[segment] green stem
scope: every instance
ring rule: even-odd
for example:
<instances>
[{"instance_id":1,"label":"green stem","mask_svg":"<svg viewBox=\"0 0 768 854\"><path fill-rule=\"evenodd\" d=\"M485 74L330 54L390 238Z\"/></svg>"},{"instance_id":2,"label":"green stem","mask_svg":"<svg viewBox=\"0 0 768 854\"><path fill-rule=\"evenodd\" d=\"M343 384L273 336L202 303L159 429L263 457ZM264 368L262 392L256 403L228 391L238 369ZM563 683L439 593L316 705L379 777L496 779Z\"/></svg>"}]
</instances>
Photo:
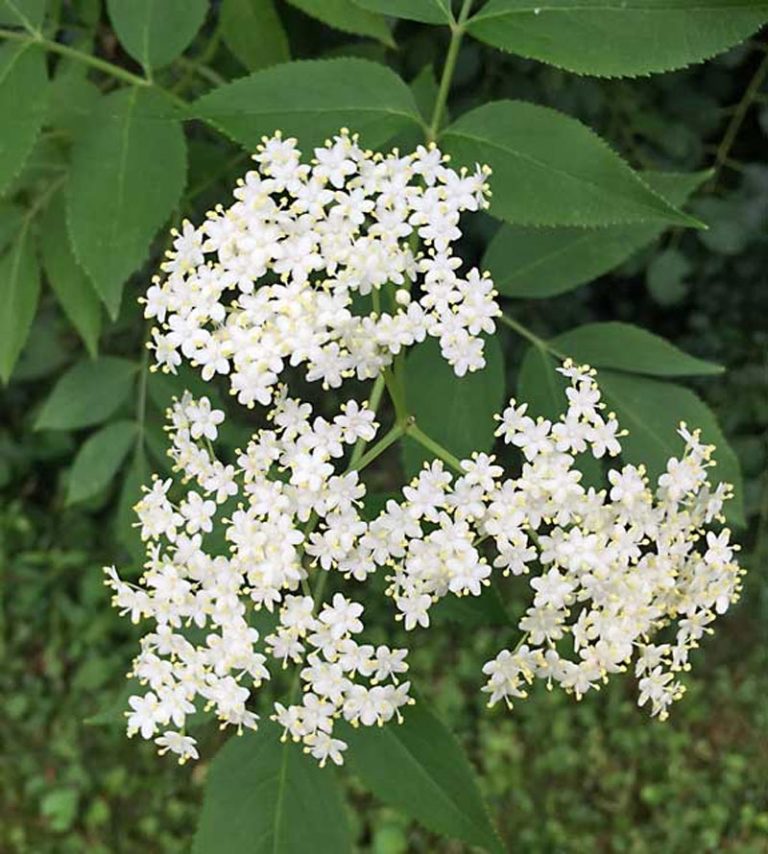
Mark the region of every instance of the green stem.
<instances>
[{"instance_id":1,"label":"green stem","mask_svg":"<svg viewBox=\"0 0 768 854\"><path fill-rule=\"evenodd\" d=\"M715 174L712 179L711 188L716 187L717 178L724 165L728 162L731 149L741 128L749 109L756 98L768 72L768 53L766 53L745 91L735 110L731 120L718 147L714 166ZM764 51L767 46L763 46Z\"/></svg>"},{"instance_id":2,"label":"green stem","mask_svg":"<svg viewBox=\"0 0 768 854\"><path fill-rule=\"evenodd\" d=\"M148 87L152 85L147 79L106 61L63 44L48 39L37 33L33 35L4 28L0 28L0 38L34 45L51 52L76 60L133 85Z\"/></svg>"},{"instance_id":3,"label":"green stem","mask_svg":"<svg viewBox=\"0 0 768 854\"><path fill-rule=\"evenodd\" d=\"M401 424L397 423L367 453L363 455L356 465L350 464L347 471L355 470L360 471L381 455L404 434L404 430ZM314 611L316 612L321 601L330 571L321 570L321 576L315 589L313 598L314 604ZM316 516L313 522L310 518L310 523L305 530L305 537L313 529L318 521Z\"/></svg>"},{"instance_id":4,"label":"green stem","mask_svg":"<svg viewBox=\"0 0 768 854\"><path fill-rule=\"evenodd\" d=\"M149 79L135 74L114 64L79 50L46 38L38 33L29 34L22 32L0 28L0 39L15 41L38 47L49 52L55 53L82 63L102 72L132 85L147 88L154 87L176 104L186 109L187 103L170 91L157 86Z\"/></svg>"},{"instance_id":5,"label":"green stem","mask_svg":"<svg viewBox=\"0 0 768 854\"><path fill-rule=\"evenodd\" d=\"M535 334L527 327L513 318L503 313L499 319L505 325L519 335L523 337L540 349L549 353L559 359L564 360L569 357L560 351L553 347L546 341Z\"/></svg>"},{"instance_id":6,"label":"green stem","mask_svg":"<svg viewBox=\"0 0 768 854\"><path fill-rule=\"evenodd\" d=\"M143 343L143 350L141 362L139 382L137 394L136 413L137 430L136 441L136 452L140 453L143 448L145 428L147 395L147 388L149 369L149 360L150 350L148 346L150 335L148 328Z\"/></svg>"},{"instance_id":7,"label":"green stem","mask_svg":"<svg viewBox=\"0 0 768 854\"><path fill-rule=\"evenodd\" d=\"M206 80L216 86L222 85L226 82L225 78L209 67L196 60L181 56L175 60L180 67Z\"/></svg>"},{"instance_id":8,"label":"green stem","mask_svg":"<svg viewBox=\"0 0 768 854\"><path fill-rule=\"evenodd\" d=\"M323 595L324 591L330 571L323 570L321 569L322 574L315 589L313 597L313 613L316 614L323 599Z\"/></svg>"},{"instance_id":9,"label":"green stem","mask_svg":"<svg viewBox=\"0 0 768 854\"><path fill-rule=\"evenodd\" d=\"M413 422L406 426L405 433L416 441L438 458L445 462L459 474L465 474L464 470L459 459L437 442L427 435Z\"/></svg>"},{"instance_id":10,"label":"green stem","mask_svg":"<svg viewBox=\"0 0 768 854\"><path fill-rule=\"evenodd\" d=\"M37 197L24 215L25 227L27 227L38 211L45 207L51 198L66 181L66 175L63 175L48 186L46 190Z\"/></svg>"},{"instance_id":11,"label":"green stem","mask_svg":"<svg viewBox=\"0 0 768 854\"><path fill-rule=\"evenodd\" d=\"M396 441L406 432L402 424L398 422L366 453L362 455L356 462L350 464L349 470L361 471L382 454Z\"/></svg>"},{"instance_id":12,"label":"green stem","mask_svg":"<svg viewBox=\"0 0 768 854\"><path fill-rule=\"evenodd\" d=\"M457 20L451 24L451 37L430 124L427 130L427 138L428 142L434 142L438 135L443 118L460 47L465 31L465 25L469 15L473 0L464 0Z\"/></svg>"},{"instance_id":13,"label":"green stem","mask_svg":"<svg viewBox=\"0 0 768 854\"><path fill-rule=\"evenodd\" d=\"M367 406L368 410L375 414L377 412L385 387L384 377L381 373L375 381ZM367 443L361 436L356 443L350 461L350 468L356 468L357 464L364 453Z\"/></svg>"},{"instance_id":14,"label":"green stem","mask_svg":"<svg viewBox=\"0 0 768 854\"><path fill-rule=\"evenodd\" d=\"M388 433L354 464L350 463L346 471L356 470L360 471L386 451L404 432L403 427L398 423L393 426ZM329 572L321 569L321 574L313 596L315 613L321 603ZM304 530L305 539L313 531L319 521L319 517L313 513ZM308 596L311 588L308 582L303 587Z\"/></svg>"},{"instance_id":15,"label":"green stem","mask_svg":"<svg viewBox=\"0 0 768 854\"><path fill-rule=\"evenodd\" d=\"M199 60L204 65L209 65L214 58L218 50L222 37L222 17L219 9L219 13L212 33L204 49L200 55Z\"/></svg>"},{"instance_id":16,"label":"green stem","mask_svg":"<svg viewBox=\"0 0 768 854\"><path fill-rule=\"evenodd\" d=\"M404 391L400 379L391 369L387 368L383 373L385 386L394 406L396 418L399 423L404 424L407 420L408 416L406 408Z\"/></svg>"}]
</instances>

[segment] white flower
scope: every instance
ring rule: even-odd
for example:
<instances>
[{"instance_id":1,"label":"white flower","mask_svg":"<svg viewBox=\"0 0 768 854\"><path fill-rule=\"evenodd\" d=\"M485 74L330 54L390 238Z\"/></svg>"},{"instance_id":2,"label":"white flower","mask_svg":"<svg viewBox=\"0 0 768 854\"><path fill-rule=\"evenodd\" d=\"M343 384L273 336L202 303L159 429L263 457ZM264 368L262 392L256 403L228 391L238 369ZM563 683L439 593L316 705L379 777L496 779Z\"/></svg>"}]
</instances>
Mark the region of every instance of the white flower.
<instances>
[{"instance_id":1,"label":"white flower","mask_svg":"<svg viewBox=\"0 0 768 854\"><path fill-rule=\"evenodd\" d=\"M186 220L161 268L167 278L154 280L145 297L145 314L161 324L153 331L151 347L161 368L173 372L185 358L209 381L216 374L227 375L241 405L270 404L281 372L289 365L304 365L307 378L337 388L350 375L365 379L377 376L402 349L430 335L438 337L443 354L459 375L484 367L482 332L492 334L499 311L492 281L473 268L463 280L454 273L462 264L451 252L451 244L461 236L460 213L485 207L487 168L470 175L453 171L435 146L402 157L397 151L382 156L359 148L356 137L344 131L315 151L312 164L303 164L294 139L265 138L254 157L256 168L239 181L231 207L217 206L197 229ZM387 282L400 286L394 304L385 311L362 316L352 310L355 297L379 291ZM195 421L194 430L211 439L216 423L207 418ZM349 412L350 430L364 437L371 429L361 422L352 426ZM416 247L409 238L415 225L423 245Z\"/></svg>"},{"instance_id":2,"label":"white flower","mask_svg":"<svg viewBox=\"0 0 768 854\"><path fill-rule=\"evenodd\" d=\"M338 416L333 420L343 431L344 441L349 442L359 439L369 441L374 437L376 432L375 417L373 412L359 406L356 401L352 400L345 404L342 408L343 415Z\"/></svg>"},{"instance_id":3,"label":"white flower","mask_svg":"<svg viewBox=\"0 0 768 854\"><path fill-rule=\"evenodd\" d=\"M332 605L324 607L319 616L321 622L329 627L332 635L337 640L347 634L354 634L362 631L363 625L359 618L363 611L363 606L346 599L342 594L336 593L333 598Z\"/></svg>"},{"instance_id":4,"label":"white flower","mask_svg":"<svg viewBox=\"0 0 768 854\"><path fill-rule=\"evenodd\" d=\"M189 407L188 415L190 423L190 434L193 439L204 437L211 441L215 441L218 434L218 426L224 421L224 411L212 409L208 397L201 397L194 405Z\"/></svg>"},{"instance_id":5,"label":"white flower","mask_svg":"<svg viewBox=\"0 0 768 854\"><path fill-rule=\"evenodd\" d=\"M404 623L406 630L413 630L417 624L425 628L429 626L429 618L428 611L432 603L431 597L427 594L423 594L418 596L400 597L396 601L397 606L404 618Z\"/></svg>"},{"instance_id":6,"label":"white flower","mask_svg":"<svg viewBox=\"0 0 768 854\"><path fill-rule=\"evenodd\" d=\"M548 606L558 610L564 607L568 602L571 594L575 588L574 584L565 577L556 569L552 569L540 577L531 579L530 584L535 591L534 606L539 608Z\"/></svg>"},{"instance_id":7,"label":"white flower","mask_svg":"<svg viewBox=\"0 0 768 854\"><path fill-rule=\"evenodd\" d=\"M173 731L167 731L155 739L155 743L160 748L159 752L161 756L169 750L179 756L179 763L182 764L189 759L195 760L199 758L195 739Z\"/></svg>"},{"instance_id":8,"label":"white flower","mask_svg":"<svg viewBox=\"0 0 768 854\"><path fill-rule=\"evenodd\" d=\"M163 717L158 699L154 692L150 692L143 696L134 695L128 698L128 703L132 711L126 712L128 732L129 736L139 731L143 739L150 739L154 734Z\"/></svg>"},{"instance_id":9,"label":"white flower","mask_svg":"<svg viewBox=\"0 0 768 854\"><path fill-rule=\"evenodd\" d=\"M342 754L347 748L347 743L342 740L333 738L328 734L324 732L317 732L307 739L308 751L314 758L318 760L321 767L323 768L329 758L336 765L343 765L343 758Z\"/></svg>"}]
</instances>

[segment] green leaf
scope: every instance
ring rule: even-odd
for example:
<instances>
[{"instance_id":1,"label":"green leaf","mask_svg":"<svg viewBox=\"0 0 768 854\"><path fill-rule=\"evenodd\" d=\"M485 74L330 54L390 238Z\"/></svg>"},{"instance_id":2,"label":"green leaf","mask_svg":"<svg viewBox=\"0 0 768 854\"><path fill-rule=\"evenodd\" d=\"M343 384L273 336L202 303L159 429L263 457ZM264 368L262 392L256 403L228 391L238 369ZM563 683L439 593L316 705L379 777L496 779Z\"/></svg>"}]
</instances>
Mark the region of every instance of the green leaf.
<instances>
[{"instance_id":1,"label":"green leaf","mask_svg":"<svg viewBox=\"0 0 768 854\"><path fill-rule=\"evenodd\" d=\"M404 710L404 722L398 725L393 722L383 727L344 727L344 737L349 743L348 757L351 767L365 785L380 799L437 833L458 839L491 852L503 852L504 848L490 819L478 787L472 767L455 739L442 722L428 711L422 701Z\"/></svg>"},{"instance_id":2,"label":"green leaf","mask_svg":"<svg viewBox=\"0 0 768 854\"><path fill-rule=\"evenodd\" d=\"M354 0L355 4L361 8L391 16L425 23L438 24L449 24L453 19L450 7L450 0Z\"/></svg>"},{"instance_id":3,"label":"green leaf","mask_svg":"<svg viewBox=\"0 0 768 854\"><path fill-rule=\"evenodd\" d=\"M46 212L41 233L41 244L43 264L48 281L64 312L83 340L91 356L96 357L102 317L100 301L90 281L76 260L72 251L66 226L64 194L60 192L50 204Z\"/></svg>"},{"instance_id":4,"label":"green leaf","mask_svg":"<svg viewBox=\"0 0 768 854\"><path fill-rule=\"evenodd\" d=\"M16 362L29 334L38 304L40 289L40 272L30 230L30 220L28 216L23 219L12 245L0 260L0 345L0 378L5 384L9 380Z\"/></svg>"},{"instance_id":5,"label":"green leaf","mask_svg":"<svg viewBox=\"0 0 768 854\"><path fill-rule=\"evenodd\" d=\"M19 231L24 220L23 211L19 206L5 201L0 200L0 253L2 253Z\"/></svg>"},{"instance_id":6,"label":"green leaf","mask_svg":"<svg viewBox=\"0 0 768 854\"><path fill-rule=\"evenodd\" d=\"M477 163L490 165L494 171L489 180L493 194L490 211L495 216L516 224L591 226L646 221L691 225L698 222L679 211L653 190L600 138L577 120L551 109L519 101L500 101L487 104L465 114L445 130L441 137L441 147L459 163L472 167Z\"/></svg>"},{"instance_id":7,"label":"green leaf","mask_svg":"<svg viewBox=\"0 0 768 854\"><path fill-rule=\"evenodd\" d=\"M132 389L137 367L135 363L118 357L105 356L95 360L84 360L69 369L58 381L43 405L35 425L36 429L70 430L102 423L110 417L128 397Z\"/></svg>"},{"instance_id":8,"label":"green leaf","mask_svg":"<svg viewBox=\"0 0 768 854\"><path fill-rule=\"evenodd\" d=\"M395 46L389 27L382 16L361 8L351 0L287 0L290 4L312 17L331 27L350 34L371 37L390 47Z\"/></svg>"},{"instance_id":9,"label":"green leaf","mask_svg":"<svg viewBox=\"0 0 768 854\"><path fill-rule=\"evenodd\" d=\"M0 194L4 193L14 178L21 170L37 138L46 113L48 81L45 66L45 53L30 43L10 43L0 48L0 113L3 117L0 138Z\"/></svg>"},{"instance_id":10,"label":"green leaf","mask_svg":"<svg viewBox=\"0 0 768 854\"><path fill-rule=\"evenodd\" d=\"M593 280L618 266L644 246L655 240L665 229L661 223L638 223L630 225L618 225L587 229L571 226L547 228L505 225L500 228L489 245L482 265L491 272L497 289L507 296L539 299L566 292ZM711 175L710 171L686 174L648 172L641 175L650 187L676 206L683 204L692 192Z\"/></svg>"},{"instance_id":11,"label":"green leaf","mask_svg":"<svg viewBox=\"0 0 768 854\"><path fill-rule=\"evenodd\" d=\"M7 199L14 198L21 193L25 193L25 205L27 209L34 207L35 214L44 207L47 202L48 193L57 178L61 178L68 167L68 156L62 146L50 135L40 134L26 158L23 167L7 188L5 194Z\"/></svg>"},{"instance_id":12,"label":"green leaf","mask_svg":"<svg viewBox=\"0 0 768 854\"><path fill-rule=\"evenodd\" d=\"M146 259L153 237L172 212L182 193L186 178L186 151L183 131L178 121L170 118L168 104L158 93L138 87L129 87L104 97L74 145L71 173L67 186L68 225L76 257L90 277L113 318L118 315L124 282Z\"/></svg>"},{"instance_id":13,"label":"green leaf","mask_svg":"<svg viewBox=\"0 0 768 854\"><path fill-rule=\"evenodd\" d=\"M264 134L270 135L279 129L286 135L296 136L305 150L322 142L345 126L360 133L365 144L374 147L386 142L400 131L422 125L413 96L405 83L392 70L373 62L355 58L294 62L273 67L225 85L207 94L196 102L197 113L249 149L255 149Z\"/></svg>"},{"instance_id":14,"label":"green leaf","mask_svg":"<svg viewBox=\"0 0 768 854\"><path fill-rule=\"evenodd\" d=\"M80 448L75 458L69 476L67 498L69 504L92 497L108 486L121 466L135 439L137 427L134 421L117 421L106 426L90 436Z\"/></svg>"},{"instance_id":15,"label":"green leaf","mask_svg":"<svg viewBox=\"0 0 768 854\"><path fill-rule=\"evenodd\" d=\"M19 26L32 31L39 30L43 22L46 4L46 0L0 0L0 24L5 25Z\"/></svg>"},{"instance_id":16,"label":"green leaf","mask_svg":"<svg viewBox=\"0 0 768 854\"><path fill-rule=\"evenodd\" d=\"M290 60L290 49L287 36L272 0L224 0L220 10L221 30L223 41L241 64L252 72L263 68Z\"/></svg>"},{"instance_id":17,"label":"green leaf","mask_svg":"<svg viewBox=\"0 0 768 854\"><path fill-rule=\"evenodd\" d=\"M599 368L609 368L631 373L665 377L721 374L724 369L719 365L690 356L666 340L634 325L618 322L603 322L586 324L558 336L550 342L556 349L580 363Z\"/></svg>"},{"instance_id":18,"label":"green leaf","mask_svg":"<svg viewBox=\"0 0 768 854\"><path fill-rule=\"evenodd\" d=\"M110 19L119 40L128 53L148 71L168 64L185 50L197 33L205 18L209 4L204 0L106 0Z\"/></svg>"},{"instance_id":19,"label":"green leaf","mask_svg":"<svg viewBox=\"0 0 768 854\"><path fill-rule=\"evenodd\" d=\"M110 702L92 715L84 719L83 723L89 726L111 726L116 725L125 726L126 718L125 712L129 709L128 701L130 696L143 693L143 689L137 678L127 678L121 685Z\"/></svg>"},{"instance_id":20,"label":"green leaf","mask_svg":"<svg viewBox=\"0 0 768 854\"><path fill-rule=\"evenodd\" d=\"M724 480L734 486L734 499L725 505L725 516L735 524L744 525L742 475L737 457L723 435L713 412L693 391L676 384L604 370L598 373L597 379L609 408L614 410L622 427L630 431L621 441L623 459L634 464L645 463L651 477L655 478L665 470L667 461L672 456L680 456L683 449L683 442L676 432L681 421L685 421L689 429L700 428L703 441L717 446L714 458L717 464L708 475L713 484Z\"/></svg>"},{"instance_id":21,"label":"green leaf","mask_svg":"<svg viewBox=\"0 0 768 854\"><path fill-rule=\"evenodd\" d=\"M632 76L675 69L706 59L733 46L761 27L768 18L768 3L757 0L550 0L542 4L535 0L491 0L469 21L467 29L473 36L498 48L555 65L573 72L603 76Z\"/></svg>"},{"instance_id":22,"label":"green leaf","mask_svg":"<svg viewBox=\"0 0 768 854\"><path fill-rule=\"evenodd\" d=\"M416 423L425 433L459 458L468 457L472 451L485 452L492 448L496 426L493 415L499 412L504 398L505 380L503 355L497 335L485 340L486 368L459 378L440 353L438 341L431 337L411 351L406 361L406 396L408 412L415 417ZM432 455L409 438L402 443L405 474L410 477L418 473L424 461L432 459Z\"/></svg>"},{"instance_id":23,"label":"green leaf","mask_svg":"<svg viewBox=\"0 0 768 854\"><path fill-rule=\"evenodd\" d=\"M227 851L254 854L344 854L353 850L342 797L332 767L320 768L314 760L303 754L301 747L289 741L282 742L280 728L268 721L262 721L257 732L246 731L244 735L231 737L212 762L208 773L202 811L192 848L193 854L222 854L223 843Z\"/></svg>"},{"instance_id":24,"label":"green leaf","mask_svg":"<svg viewBox=\"0 0 768 854\"><path fill-rule=\"evenodd\" d=\"M51 81L48 100L49 104L46 125L64 129L76 135L88 120L100 101L100 92L97 86L81 75L79 67L74 67L59 73Z\"/></svg>"}]
</instances>

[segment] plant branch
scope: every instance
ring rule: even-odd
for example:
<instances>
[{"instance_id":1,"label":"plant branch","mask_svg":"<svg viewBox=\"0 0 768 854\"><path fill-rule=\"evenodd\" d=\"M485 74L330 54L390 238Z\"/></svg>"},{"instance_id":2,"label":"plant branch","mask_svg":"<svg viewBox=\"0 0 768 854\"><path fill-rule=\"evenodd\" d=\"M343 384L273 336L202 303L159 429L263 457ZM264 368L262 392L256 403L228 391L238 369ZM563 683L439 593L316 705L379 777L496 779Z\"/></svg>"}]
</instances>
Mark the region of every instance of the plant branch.
<instances>
[{"instance_id":1,"label":"plant branch","mask_svg":"<svg viewBox=\"0 0 768 854\"><path fill-rule=\"evenodd\" d=\"M137 435L136 433L136 449L139 453L143 448L145 430L147 395L147 388L149 369L149 360L150 350L149 345L151 332L148 326L143 343L143 349L140 367L140 374L137 394L136 409Z\"/></svg>"},{"instance_id":2,"label":"plant branch","mask_svg":"<svg viewBox=\"0 0 768 854\"><path fill-rule=\"evenodd\" d=\"M718 176L722 169L729 161L730 152L751 106L759 94L759 90L768 74L768 53L766 53L746 88L742 97L736 107L717 150L714 166L715 173L712 179L712 189L716 186ZM767 49L764 44L763 50Z\"/></svg>"},{"instance_id":3,"label":"plant branch","mask_svg":"<svg viewBox=\"0 0 768 854\"><path fill-rule=\"evenodd\" d=\"M179 106L187 107L187 102L168 90L158 86L145 77L133 73L117 65L92 55L44 37L38 33L26 33L0 27L0 39L24 43L71 59L80 62L115 78L135 86L146 88L155 88Z\"/></svg>"},{"instance_id":4,"label":"plant branch","mask_svg":"<svg viewBox=\"0 0 768 854\"><path fill-rule=\"evenodd\" d=\"M382 454L404 434L404 428L400 423L396 423L376 444L355 463L351 461L346 471L359 471L367 466ZM323 570L313 595L314 609L316 614L323 595L329 573ZM315 528L320 518L313 513L303 532L306 539ZM306 593L312 589L308 582L303 587ZM377 397L381 398L381 391Z\"/></svg>"},{"instance_id":5,"label":"plant branch","mask_svg":"<svg viewBox=\"0 0 768 854\"><path fill-rule=\"evenodd\" d=\"M375 414L377 412L385 387L384 377L381 373L375 381L367 406L368 410ZM356 442L350 462L350 468L356 468L365 450L367 444L366 440L361 437Z\"/></svg>"},{"instance_id":6,"label":"plant branch","mask_svg":"<svg viewBox=\"0 0 768 854\"><path fill-rule=\"evenodd\" d=\"M385 386L394 406L396 418L399 423L403 424L407 421L408 415L406 410L405 397L402 385L398 376L389 368L385 368L383 375Z\"/></svg>"},{"instance_id":7,"label":"plant branch","mask_svg":"<svg viewBox=\"0 0 768 854\"><path fill-rule=\"evenodd\" d=\"M136 86L148 87L152 86L151 82L145 78L104 60L58 42L48 39L37 33L31 34L0 28L0 38L25 43L39 47L44 50L64 56L88 65L102 72Z\"/></svg>"},{"instance_id":8,"label":"plant branch","mask_svg":"<svg viewBox=\"0 0 768 854\"><path fill-rule=\"evenodd\" d=\"M224 77L214 70L206 65L196 60L181 56L175 60L180 67L206 80L216 86L222 85L227 82Z\"/></svg>"},{"instance_id":9,"label":"plant branch","mask_svg":"<svg viewBox=\"0 0 768 854\"><path fill-rule=\"evenodd\" d=\"M402 424L396 423L368 452L364 454L355 462L351 462L348 470L353 470L360 471L366 467L383 453L407 431Z\"/></svg>"},{"instance_id":10,"label":"plant branch","mask_svg":"<svg viewBox=\"0 0 768 854\"><path fill-rule=\"evenodd\" d=\"M501 322L517 334L523 337L540 349L549 353L559 359L564 360L569 357L555 348L545 340L539 337L523 324L506 314L503 314L499 317Z\"/></svg>"},{"instance_id":11,"label":"plant branch","mask_svg":"<svg viewBox=\"0 0 768 854\"><path fill-rule=\"evenodd\" d=\"M414 421L406 425L405 433L437 457L442 460L452 468L459 474L465 474L464 470L459 459L445 448L422 431Z\"/></svg>"},{"instance_id":12,"label":"plant branch","mask_svg":"<svg viewBox=\"0 0 768 854\"><path fill-rule=\"evenodd\" d=\"M430 143L435 141L439 133L444 114L461 43L464 35L466 22L470 12L473 0L464 0L457 20L451 23L451 37L431 120L427 132L427 139Z\"/></svg>"}]
</instances>

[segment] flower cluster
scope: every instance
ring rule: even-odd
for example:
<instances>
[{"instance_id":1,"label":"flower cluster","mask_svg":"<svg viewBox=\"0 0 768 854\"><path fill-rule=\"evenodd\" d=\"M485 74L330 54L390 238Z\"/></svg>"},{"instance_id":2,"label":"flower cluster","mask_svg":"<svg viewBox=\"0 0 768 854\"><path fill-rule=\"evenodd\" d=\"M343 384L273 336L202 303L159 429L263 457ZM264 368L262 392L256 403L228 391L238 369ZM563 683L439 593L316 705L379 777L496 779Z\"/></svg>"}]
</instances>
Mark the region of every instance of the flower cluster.
<instances>
[{"instance_id":1,"label":"flower cluster","mask_svg":"<svg viewBox=\"0 0 768 854\"><path fill-rule=\"evenodd\" d=\"M407 671L406 650L358 643L353 636L363 631L363 606L336 592L331 603L325 604L317 617L313 616L313 599L309 597L288 596L281 611L278 631L265 638L274 657L307 663L300 673L304 688L301 703L285 706L277 702L275 719L295 741L302 741L308 750L323 766L329 758L336 764L342 764L342 752L348 747L343 740L333 737L334 720L340 716L354 725L380 725L395 717L401 722L400 708L412 701L409 696L410 682L398 683L398 675ZM313 649L307 656L304 638Z\"/></svg>"},{"instance_id":2,"label":"flower cluster","mask_svg":"<svg viewBox=\"0 0 768 854\"><path fill-rule=\"evenodd\" d=\"M739 595L741 574L727 528L713 531L731 487L708 483L713 448L681 424L684 451L652 485L644 466L612 466L624 435L614 415L606 412L592 370L565 362L567 410L555 421L529 416L526 404L510 400L495 434L520 462L511 473L485 452L457 462L432 461L371 520L362 512L366 491L358 470L411 425L405 418L367 455L360 452L377 434L374 412L350 399L330 421L314 414L310 405L289 396L281 377L287 368L302 366L307 379L337 389L347 377L378 378L403 349L432 335L457 376L484 367L482 334L492 334L499 311L491 279L473 268L464 274L451 247L460 236L460 214L487 206L487 168L455 171L436 147L374 155L343 130L304 163L293 139L265 138L230 207L218 206L197 229L186 221L145 300L145 315L157 321L151 346L159 366L173 373L185 358L208 380L222 373L241 405L268 405L268 427L258 430L232 460L218 459L214 446L225 415L206 398L181 397L169 410L170 455L178 478L156 478L136 508L148 558L137 585L106 569L116 605L134 621L151 620L130 674L145 688L129 698L128 729L184 760L197 757L196 740L186 733L190 716L200 709L213 710L223 726L258 727L253 694L270 676L269 665L297 670L288 704L274 702L272 717L321 764L342 762L346 745L334 728L339 718L364 727L400 719L410 700L406 649L363 642L363 605L346 592L379 571L386 577L386 594L406 631L429 627L431 608L445 596L480 596L499 575L518 587L528 607L514 618L520 641L483 666L490 704L522 698L535 678L580 697L616 673L632 668L638 681L640 704L662 719L684 690L678 676L709 626ZM595 459L608 477L603 488L583 482L581 458Z\"/></svg>"},{"instance_id":3,"label":"flower cluster","mask_svg":"<svg viewBox=\"0 0 768 854\"><path fill-rule=\"evenodd\" d=\"M459 221L462 211L476 211L486 206L488 167L457 171L447 167L447 159L434 145L403 156L396 150L386 155L365 150L345 130L315 151L311 164L303 163L295 139L265 138L254 157L257 166L238 183L231 207L217 206L199 228L186 221L163 268L167 278L155 280L145 299L145 315L158 321L151 343L158 365L173 372L184 358L200 368L206 380L217 374L228 374L232 391L242 405L270 404L281 373L288 366L305 365L307 379L335 388L352 375L362 380L377 377L402 349L431 335L439 339L442 353L458 375L484 367L482 333L492 333L499 311L491 279L474 268L462 276L451 245L461 236Z\"/></svg>"},{"instance_id":4,"label":"flower cluster","mask_svg":"<svg viewBox=\"0 0 768 854\"><path fill-rule=\"evenodd\" d=\"M617 456L621 449L619 424L611 413L604 418L600 392L590 371L567 363L560 371L569 379L567 410L556 423L526 415L526 405L511 401L501 417L497 435L523 452L520 475L506 479L492 456L476 454L461 463L463 473L455 480L439 460L427 466L403 492L404 503L391 502L370 526L369 537L375 539L374 561L390 568L389 589L407 629L429 625L430 606L448 594L479 596L494 572L527 578L532 602L517 624L523 636L514 650L505 650L484 666L491 703L525 697L527 685L538 677L579 697L633 663L639 683L639 705L649 704L652 715L667 717L669 705L684 693L677 674L688 668L688 657L713 621L739 595L741 571L734 560L729 530L705 531L710 522L721 521L720 510L731 489L723 483L713 490L706 477L714 447L701 444L698 432L679 429L686 447L681 459L671 458L653 490L643 467L628 465L607 471L608 489L585 488L576 464L581 453L598 459Z\"/></svg>"},{"instance_id":5,"label":"flower cluster","mask_svg":"<svg viewBox=\"0 0 768 854\"><path fill-rule=\"evenodd\" d=\"M117 606L135 619L149 618L157 625L144 637L132 673L148 690L131 698L127 728L186 758L196 756L195 742L183 728L199 697L227 725L256 728L257 716L248 707L251 691L268 678L267 659L297 666L301 697L275 706L274 718L319 761L340 763L346 744L333 733L337 718L368 726L401 718L400 709L410 702L405 650L361 643L363 605L337 591L327 602L321 592L332 573L337 585L361 583L380 568L387 575L387 592L406 630L430 626L430 608L444 596L480 596L495 575L517 577L531 604L517 621L521 640L484 665L490 704L525 697L528 684L538 677L579 697L632 666L639 683L639 702L662 719L684 690L678 678L710 624L738 597L741 576L728 529L713 531L731 487L708 483L713 448L682 424L683 455L672 459L653 487L642 465L608 468L606 488L585 487L578 465L581 454L605 461L620 454L622 433L614 415L606 413L592 372L568 363L559 370L567 379L567 410L556 422L531 418L513 399L499 417L498 437L521 452L519 472L509 477L493 456L477 453L464 460L456 477L438 460L429 464L370 522L360 512L365 489L352 463L336 472L347 446L374 438L377 428L372 412L351 400L332 421L312 416L312 408L278 389L269 429L260 429L231 465L215 459L212 446L224 414L187 395L171 409L172 458L184 481L178 497L171 479L157 480L136 507L149 556L140 585L130 585L107 569ZM277 612L277 626L263 639L252 623L255 610ZM206 544L221 510L227 547L221 555Z\"/></svg>"},{"instance_id":6,"label":"flower cluster","mask_svg":"<svg viewBox=\"0 0 768 854\"><path fill-rule=\"evenodd\" d=\"M359 644L352 638L362 630L362 607L338 595L316 615L312 597L294 594L306 580L305 555L323 569L357 573L354 546L366 528L357 511L365 491L355 470L336 475L334 463L344 455L344 447L373 438L377 427L372 413L351 400L332 421L313 416L310 405L288 398L282 389L270 416L275 428L257 432L232 466L215 458L212 445L224 416L205 397L195 401L187 394L170 409L171 455L183 483L157 478L136 507L142 538L148 544L145 571L138 586L121 580L113 568L107 568L107 583L113 588L115 605L134 620L152 619L156 627L143 637L131 674L149 690L129 699L128 734L138 733L184 759L197 756L195 741L183 731L188 717L196 711L196 699L215 712L223 725L256 728L258 716L246 706L253 689L269 678L267 653L283 662L307 663L300 673L306 687L300 706L277 707L277 715L294 737L302 739L317 759L339 761L344 744L331 736L333 717L340 711L349 722L369 724L391 718L408 699L408 683L397 685L398 675L406 671L405 651ZM257 608L272 611L279 602L279 627L263 640L250 619ZM215 536L214 525L222 525L227 548L218 550L206 540Z\"/></svg>"}]
</instances>

